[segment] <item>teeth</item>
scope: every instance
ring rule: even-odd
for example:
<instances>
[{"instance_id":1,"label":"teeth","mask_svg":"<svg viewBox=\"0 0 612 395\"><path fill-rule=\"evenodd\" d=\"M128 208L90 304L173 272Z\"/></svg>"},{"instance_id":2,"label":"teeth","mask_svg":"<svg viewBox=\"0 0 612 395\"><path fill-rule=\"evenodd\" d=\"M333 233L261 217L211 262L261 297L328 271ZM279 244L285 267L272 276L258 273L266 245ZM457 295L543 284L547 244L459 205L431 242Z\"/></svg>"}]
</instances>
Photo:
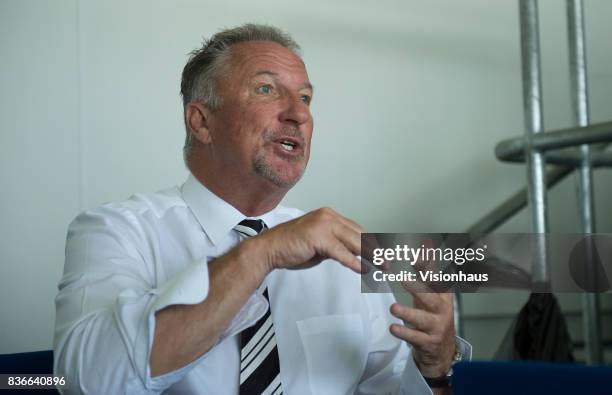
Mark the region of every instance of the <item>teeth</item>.
<instances>
[{"instance_id":1,"label":"teeth","mask_svg":"<svg viewBox=\"0 0 612 395\"><path fill-rule=\"evenodd\" d=\"M292 151L294 148L294 146L288 143L282 142L281 145L284 149L288 151Z\"/></svg>"}]
</instances>

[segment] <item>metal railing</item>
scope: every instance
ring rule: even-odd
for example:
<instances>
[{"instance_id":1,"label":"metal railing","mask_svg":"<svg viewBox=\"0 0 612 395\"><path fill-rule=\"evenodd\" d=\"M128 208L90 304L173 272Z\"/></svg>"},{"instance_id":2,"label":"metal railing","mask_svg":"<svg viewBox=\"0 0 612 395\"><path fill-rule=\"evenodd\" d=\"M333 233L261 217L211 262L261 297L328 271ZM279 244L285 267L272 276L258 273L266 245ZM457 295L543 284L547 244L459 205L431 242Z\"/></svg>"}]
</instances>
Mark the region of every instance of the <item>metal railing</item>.
<instances>
[{"instance_id":1,"label":"metal railing","mask_svg":"<svg viewBox=\"0 0 612 395\"><path fill-rule=\"evenodd\" d=\"M537 0L519 0L521 35L521 49L525 122L525 136L502 141L495 148L496 155L500 160L512 162L526 162L528 185L522 189L468 228L467 233L485 234L492 232L529 203L532 220L532 232L546 234L549 230L548 221L547 190L577 169L579 185L578 203L581 221L581 232L585 234L595 233L595 222L592 172L594 167L612 166L612 153L604 151L612 137L612 122L589 125L588 93L586 63L586 51L584 27L584 10L582 0L567 0L568 38L572 103L575 127L562 130L545 132L543 118L543 104ZM585 293L583 300L583 317L587 362L591 364L599 364L603 362L598 293ZM549 254L546 238L538 238L542 242L536 246L532 275L537 290L547 291L550 279ZM463 331L460 294L457 294L455 307L457 332L461 335ZM546 164L560 165L547 169ZM593 147L589 144L605 143ZM589 265L590 259L586 259L585 265Z\"/></svg>"}]
</instances>

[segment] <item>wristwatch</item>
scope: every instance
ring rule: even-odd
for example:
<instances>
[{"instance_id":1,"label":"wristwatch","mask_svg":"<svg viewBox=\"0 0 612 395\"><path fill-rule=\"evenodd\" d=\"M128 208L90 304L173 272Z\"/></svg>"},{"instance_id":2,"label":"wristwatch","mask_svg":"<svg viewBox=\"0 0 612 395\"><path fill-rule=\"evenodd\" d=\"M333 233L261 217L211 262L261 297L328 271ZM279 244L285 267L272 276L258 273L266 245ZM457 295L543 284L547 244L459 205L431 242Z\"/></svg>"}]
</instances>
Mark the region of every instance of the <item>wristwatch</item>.
<instances>
[{"instance_id":1,"label":"wristwatch","mask_svg":"<svg viewBox=\"0 0 612 395\"><path fill-rule=\"evenodd\" d=\"M432 378L423 376L427 384L431 388L446 388L451 386L451 380L453 373L453 368L454 364L462 360L463 360L463 355L460 350L459 346L457 343L455 353L448 372L441 376Z\"/></svg>"}]
</instances>

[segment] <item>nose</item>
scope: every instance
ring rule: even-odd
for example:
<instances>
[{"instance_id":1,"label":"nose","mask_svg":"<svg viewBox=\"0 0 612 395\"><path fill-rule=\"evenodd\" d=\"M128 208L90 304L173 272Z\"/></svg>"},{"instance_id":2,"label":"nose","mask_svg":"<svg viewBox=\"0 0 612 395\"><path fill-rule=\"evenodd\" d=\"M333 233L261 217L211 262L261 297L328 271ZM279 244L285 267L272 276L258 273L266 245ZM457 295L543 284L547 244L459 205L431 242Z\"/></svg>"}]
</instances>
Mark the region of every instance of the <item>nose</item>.
<instances>
[{"instance_id":1,"label":"nose","mask_svg":"<svg viewBox=\"0 0 612 395\"><path fill-rule=\"evenodd\" d=\"M308 122L311 118L310 110L308 105L302 99L301 95L292 95L286 98L283 110L280 115L280 121L284 123L290 123L296 126L299 126Z\"/></svg>"}]
</instances>

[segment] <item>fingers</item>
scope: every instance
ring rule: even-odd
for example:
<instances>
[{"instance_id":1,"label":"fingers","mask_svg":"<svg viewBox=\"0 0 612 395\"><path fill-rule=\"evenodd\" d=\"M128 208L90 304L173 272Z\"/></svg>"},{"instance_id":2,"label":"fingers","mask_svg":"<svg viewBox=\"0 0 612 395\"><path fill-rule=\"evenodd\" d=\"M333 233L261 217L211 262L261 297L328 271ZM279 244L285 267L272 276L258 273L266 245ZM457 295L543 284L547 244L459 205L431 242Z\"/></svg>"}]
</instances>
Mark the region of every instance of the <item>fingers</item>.
<instances>
[{"instance_id":1,"label":"fingers","mask_svg":"<svg viewBox=\"0 0 612 395\"><path fill-rule=\"evenodd\" d=\"M324 251L324 255L339 262L343 265L356 272L357 273L361 273L361 263L357 256L350 251L343 243L339 242L332 242L328 248Z\"/></svg>"},{"instance_id":2,"label":"fingers","mask_svg":"<svg viewBox=\"0 0 612 395\"><path fill-rule=\"evenodd\" d=\"M331 235L321 242L325 245L324 251L329 258L334 259L338 261L345 266L358 273L361 273L361 263L357 256L361 254L361 234L362 228L352 220L342 216L331 209L326 208L320 209L324 214L329 216L328 221L331 221L331 227L330 225Z\"/></svg>"},{"instance_id":3,"label":"fingers","mask_svg":"<svg viewBox=\"0 0 612 395\"><path fill-rule=\"evenodd\" d=\"M449 305L452 305L453 299L453 293L434 293L422 284L414 282L415 283L403 282L401 286L413 296L413 298L415 307L434 312L439 312L445 310Z\"/></svg>"},{"instance_id":4,"label":"fingers","mask_svg":"<svg viewBox=\"0 0 612 395\"><path fill-rule=\"evenodd\" d=\"M357 257L361 251L361 227L354 222L336 213L332 209L322 208L273 228L256 238L265 240L268 247L263 249L267 252L272 268L293 268L298 269L310 267L325 259L330 258L336 260L357 273L361 273L361 262Z\"/></svg>"},{"instance_id":5,"label":"fingers","mask_svg":"<svg viewBox=\"0 0 612 395\"><path fill-rule=\"evenodd\" d=\"M389 328L392 335L409 343L413 346L413 354L421 372L426 376L435 377L447 371L450 365L454 351L455 335L454 337L452 294L426 293L412 292L414 300L414 307L409 307L395 302L390 308L391 314L405 322L408 326L394 324Z\"/></svg>"},{"instance_id":6,"label":"fingers","mask_svg":"<svg viewBox=\"0 0 612 395\"><path fill-rule=\"evenodd\" d=\"M412 308L395 302L390 309L391 314L409 324L413 326L415 329L426 332L436 327L436 319L435 315L427 311L415 308Z\"/></svg>"},{"instance_id":7,"label":"fingers","mask_svg":"<svg viewBox=\"0 0 612 395\"><path fill-rule=\"evenodd\" d=\"M419 370L426 375L433 377L447 371L452 359L455 341L452 314L440 313L434 313L414 308L410 308L397 303L391 306L391 311L394 316L402 319L414 327L409 327L399 324L390 325L390 331L393 336L406 341L412 345L415 361L420 364Z\"/></svg>"},{"instance_id":8,"label":"fingers","mask_svg":"<svg viewBox=\"0 0 612 395\"><path fill-rule=\"evenodd\" d=\"M332 209L328 207L324 207L317 210L316 211L321 213L325 215L329 215L333 217L338 221L350 229L354 232L359 233L363 233L363 228L358 224L354 221L348 218L343 216Z\"/></svg>"},{"instance_id":9,"label":"fingers","mask_svg":"<svg viewBox=\"0 0 612 395\"><path fill-rule=\"evenodd\" d=\"M392 335L402 340L406 341L412 345L416 347L423 347L427 346L430 341L430 336L423 332L397 324L392 324L390 327L390 331Z\"/></svg>"},{"instance_id":10,"label":"fingers","mask_svg":"<svg viewBox=\"0 0 612 395\"><path fill-rule=\"evenodd\" d=\"M360 255L361 251L361 240L360 233L356 232L352 229L343 224L338 224L332 228L332 232L333 236L345 246L350 251L355 255Z\"/></svg>"},{"instance_id":11,"label":"fingers","mask_svg":"<svg viewBox=\"0 0 612 395\"><path fill-rule=\"evenodd\" d=\"M407 281L401 283L402 288L403 288L409 293L414 296L419 295L425 293L432 293L432 289L426 283L419 281Z\"/></svg>"},{"instance_id":12,"label":"fingers","mask_svg":"<svg viewBox=\"0 0 612 395\"><path fill-rule=\"evenodd\" d=\"M359 234L363 233L364 230L360 225L348 218L336 213L340 222L355 232Z\"/></svg>"},{"instance_id":13,"label":"fingers","mask_svg":"<svg viewBox=\"0 0 612 395\"><path fill-rule=\"evenodd\" d=\"M452 314L453 308L453 303L454 293L420 293L415 295L413 299L414 303L414 307L418 308L422 308L435 313L446 314Z\"/></svg>"},{"instance_id":14,"label":"fingers","mask_svg":"<svg viewBox=\"0 0 612 395\"><path fill-rule=\"evenodd\" d=\"M342 240L352 252L359 256L360 253L360 244L361 234L363 231L362 227L355 222L339 214L330 208L322 208L316 211L323 220L323 222L327 222L330 226L334 235Z\"/></svg>"}]
</instances>

